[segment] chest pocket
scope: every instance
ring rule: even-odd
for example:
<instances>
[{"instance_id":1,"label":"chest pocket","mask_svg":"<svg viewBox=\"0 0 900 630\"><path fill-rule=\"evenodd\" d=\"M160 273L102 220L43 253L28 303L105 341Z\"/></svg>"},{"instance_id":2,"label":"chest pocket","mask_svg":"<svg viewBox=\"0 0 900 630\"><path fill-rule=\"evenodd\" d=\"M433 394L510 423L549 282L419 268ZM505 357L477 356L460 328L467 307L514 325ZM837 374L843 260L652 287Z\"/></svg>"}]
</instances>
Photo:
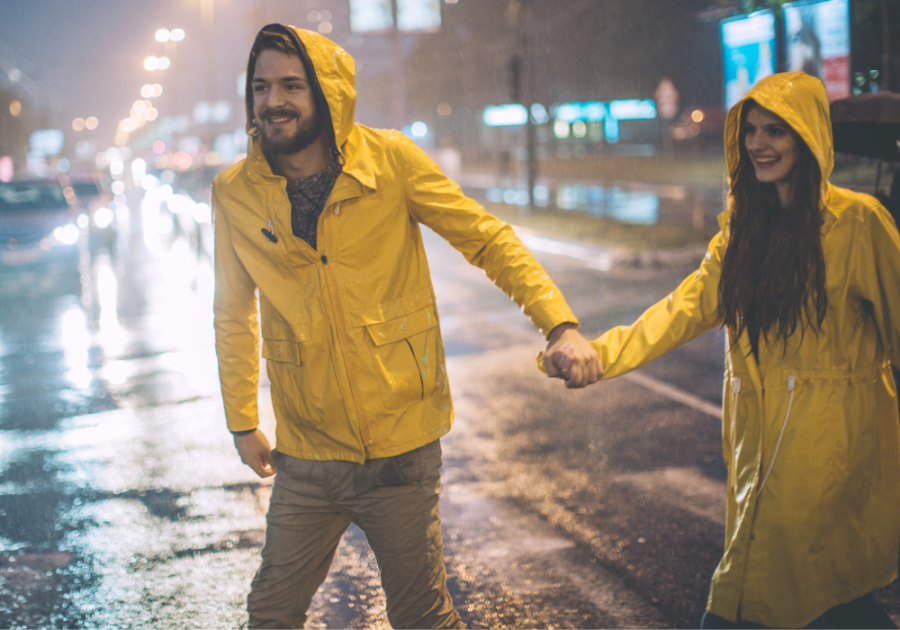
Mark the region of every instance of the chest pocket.
<instances>
[{"instance_id":1,"label":"chest pocket","mask_svg":"<svg viewBox=\"0 0 900 630\"><path fill-rule=\"evenodd\" d=\"M367 325L366 329L374 345L372 352L375 374L385 407L389 409L398 409L419 402L431 396L435 388L436 372L439 361L437 354L437 319L433 306L429 306L387 321Z\"/></svg>"}]
</instances>

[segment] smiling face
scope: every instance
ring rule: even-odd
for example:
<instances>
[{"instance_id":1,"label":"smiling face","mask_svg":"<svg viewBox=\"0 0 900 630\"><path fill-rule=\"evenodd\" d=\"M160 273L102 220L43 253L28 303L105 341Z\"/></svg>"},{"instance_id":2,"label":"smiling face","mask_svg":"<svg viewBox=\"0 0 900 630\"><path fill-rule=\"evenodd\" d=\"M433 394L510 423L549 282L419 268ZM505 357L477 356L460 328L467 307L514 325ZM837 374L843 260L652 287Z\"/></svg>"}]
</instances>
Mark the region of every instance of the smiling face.
<instances>
[{"instance_id":1,"label":"smiling face","mask_svg":"<svg viewBox=\"0 0 900 630\"><path fill-rule=\"evenodd\" d=\"M758 182L775 184L781 197L790 184L790 177L799 159L801 150L792 130L784 120L768 110L754 104L749 109L744 127L744 145L754 167Z\"/></svg>"},{"instance_id":2,"label":"smiling face","mask_svg":"<svg viewBox=\"0 0 900 630\"><path fill-rule=\"evenodd\" d=\"M299 57L287 55L277 50L263 50L256 60L252 83L254 116L260 128L264 151L270 155L286 155L295 154L305 149L322 136L324 128L316 107L312 90L304 66Z\"/></svg>"}]
</instances>

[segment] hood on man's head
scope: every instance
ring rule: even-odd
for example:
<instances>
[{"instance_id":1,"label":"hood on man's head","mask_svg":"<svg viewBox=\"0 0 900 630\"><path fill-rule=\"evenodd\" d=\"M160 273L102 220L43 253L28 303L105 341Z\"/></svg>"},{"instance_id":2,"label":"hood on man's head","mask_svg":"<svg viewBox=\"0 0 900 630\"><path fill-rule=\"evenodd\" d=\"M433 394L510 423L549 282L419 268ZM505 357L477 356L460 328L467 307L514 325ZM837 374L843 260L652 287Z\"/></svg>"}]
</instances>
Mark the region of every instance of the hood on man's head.
<instances>
[{"instance_id":1,"label":"hood on man's head","mask_svg":"<svg viewBox=\"0 0 900 630\"><path fill-rule=\"evenodd\" d=\"M780 117L800 136L810 149L819 165L822 176L822 190L824 195L834 163L833 143L829 104L824 84L820 80L802 72L772 74L758 82L728 111L725 130L725 150L729 176L734 179L740 158L740 127L744 109L751 100Z\"/></svg>"},{"instance_id":2,"label":"hood on man's head","mask_svg":"<svg viewBox=\"0 0 900 630\"><path fill-rule=\"evenodd\" d=\"M353 58L339 46L319 33L275 23L265 26L256 37L268 32L286 35L291 41L296 54L303 64L309 79L317 109L326 122L330 118L332 125L326 124L333 150L338 155L342 155L342 148L352 129L354 121L356 93L355 88L355 64ZM255 135L252 82L256 59L251 50L247 71L245 103L247 118L246 128L252 144Z\"/></svg>"}]
</instances>

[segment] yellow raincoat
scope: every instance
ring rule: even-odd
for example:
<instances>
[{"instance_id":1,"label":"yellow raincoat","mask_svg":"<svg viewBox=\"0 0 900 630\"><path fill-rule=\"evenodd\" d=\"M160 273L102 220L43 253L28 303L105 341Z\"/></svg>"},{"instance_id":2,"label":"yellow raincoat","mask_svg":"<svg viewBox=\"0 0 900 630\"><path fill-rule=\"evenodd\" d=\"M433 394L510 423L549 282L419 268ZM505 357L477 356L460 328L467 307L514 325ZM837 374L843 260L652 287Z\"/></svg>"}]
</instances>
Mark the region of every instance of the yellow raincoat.
<instances>
[{"instance_id":1,"label":"yellow raincoat","mask_svg":"<svg viewBox=\"0 0 900 630\"><path fill-rule=\"evenodd\" d=\"M834 163L829 108L823 84L803 73L777 74L758 83L728 114L725 137L728 171L733 174L739 161L739 128L742 109L749 98L783 118L800 135L816 157L822 173L822 237L826 263L827 311L821 330L793 334L786 343L760 339L759 362L754 359L746 331L738 339L728 338L724 392L723 453L729 471L725 553L712 579L708 611L729 620L743 619L773 627L798 627L810 623L828 609L886 585L896 577L900 526L900 433L895 385L888 362L900 363L900 238L889 214L874 198L832 186L827 182ZM700 269L630 326L614 328L593 342L606 369L606 379L628 372L723 323L718 287L727 237L726 211L719 218L722 231L714 237Z\"/></svg>"},{"instance_id":2,"label":"yellow raincoat","mask_svg":"<svg viewBox=\"0 0 900 630\"><path fill-rule=\"evenodd\" d=\"M435 300L419 224L424 224L442 236L509 294L546 336L558 323L577 322L559 290L506 224L466 197L414 143L398 132L374 130L355 123L354 60L343 49L317 33L295 29L308 51L330 109L336 140L345 164L319 219L317 251L291 233L291 209L284 178L273 174L257 143L251 140L248 157L219 175L213 185L212 201L215 214L215 328L219 369L228 427L233 431L252 429L258 425L257 395L260 347L255 293L258 289L262 342L276 418L277 450L297 458L354 461L397 455L434 441L449 431L453 414ZM261 232L267 227L278 239L274 243Z\"/></svg>"}]
</instances>

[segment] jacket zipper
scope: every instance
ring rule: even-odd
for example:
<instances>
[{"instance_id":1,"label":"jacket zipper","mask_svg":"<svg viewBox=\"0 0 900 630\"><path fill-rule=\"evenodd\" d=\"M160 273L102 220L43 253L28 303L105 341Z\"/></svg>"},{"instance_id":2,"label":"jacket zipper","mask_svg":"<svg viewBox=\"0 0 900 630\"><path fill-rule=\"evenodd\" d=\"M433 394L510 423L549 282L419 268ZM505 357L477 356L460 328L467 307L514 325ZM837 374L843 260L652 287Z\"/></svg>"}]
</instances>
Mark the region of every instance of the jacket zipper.
<instances>
[{"instance_id":1,"label":"jacket zipper","mask_svg":"<svg viewBox=\"0 0 900 630\"><path fill-rule=\"evenodd\" d=\"M347 360L347 353L346 349L350 347L350 340L346 338L346 324L344 317L339 274L329 274L330 268L327 253L334 250L331 242L332 232L330 221L323 219L323 243L326 251L320 258L326 271L325 282L331 297L331 305L336 331L336 338L343 358L344 366L348 379L362 435L364 451L368 452L368 447L372 443L370 430L364 409L361 403L362 399L358 385L356 375ZM334 205L334 212L335 216L340 216L340 201Z\"/></svg>"}]
</instances>

